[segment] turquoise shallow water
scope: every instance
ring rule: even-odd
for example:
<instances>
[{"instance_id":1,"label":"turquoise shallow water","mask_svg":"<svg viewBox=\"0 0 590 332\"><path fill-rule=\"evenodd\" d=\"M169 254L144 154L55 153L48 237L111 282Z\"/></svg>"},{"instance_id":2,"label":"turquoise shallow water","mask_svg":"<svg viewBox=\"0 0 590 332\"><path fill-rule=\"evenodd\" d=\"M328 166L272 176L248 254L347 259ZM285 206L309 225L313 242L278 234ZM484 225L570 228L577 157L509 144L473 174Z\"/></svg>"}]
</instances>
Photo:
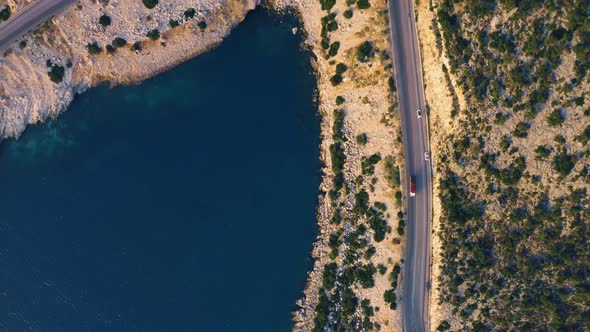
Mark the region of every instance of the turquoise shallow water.
<instances>
[{"instance_id":1,"label":"turquoise shallow water","mask_svg":"<svg viewBox=\"0 0 590 332\"><path fill-rule=\"evenodd\" d=\"M307 53L299 48L300 36L292 36L293 23L257 10L217 49L142 84L115 88L98 87L76 98L70 109L55 121L29 128L19 141L4 141L0 148L0 330L69 331L288 331L291 327L291 313L305 283L306 272L310 267L309 254L316 231L315 212L320 175L319 145L319 119L312 99L315 86Z\"/></svg>"}]
</instances>

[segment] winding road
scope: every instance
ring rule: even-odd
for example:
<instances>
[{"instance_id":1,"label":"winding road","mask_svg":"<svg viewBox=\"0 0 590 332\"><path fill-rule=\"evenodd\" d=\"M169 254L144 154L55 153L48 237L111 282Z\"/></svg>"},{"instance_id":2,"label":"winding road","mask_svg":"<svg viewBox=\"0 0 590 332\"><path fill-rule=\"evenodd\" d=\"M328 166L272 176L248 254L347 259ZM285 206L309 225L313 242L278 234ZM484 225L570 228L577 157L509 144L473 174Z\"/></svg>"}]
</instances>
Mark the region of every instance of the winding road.
<instances>
[{"instance_id":1,"label":"winding road","mask_svg":"<svg viewBox=\"0 0 590 332\"><path fill-rule=\"evenodd\" d=\"M430 244L432 204L432 174L430 161L425 161L425 152L429 152L428 117L425 106L422 73L421 56L415 23L414 0L389 0L389 12L392 52L394 60L395 79L398 93L406 161L405 170L406 178L414 175L416 182L416 197L408 197L408 184L405 189L407 216L407 234L405 262L401 303L403 331L410 332L430 331L428 314L431 248ZM417 110L421 110L422 117L418 119Z\"/></svg>"},{"instance_id":2,"label":"winding road","mask_svg":"<svg viewBox=\"0 0 590 332\"><path fill-rule=\"evenodd\" d=\"M7 21L0 23L0 52L1 52L10 47L17 39L36 28L48 19L66 8L78 0L44 0L42 1L35 1L13 14Z\"/></svg>"}]
</instances>

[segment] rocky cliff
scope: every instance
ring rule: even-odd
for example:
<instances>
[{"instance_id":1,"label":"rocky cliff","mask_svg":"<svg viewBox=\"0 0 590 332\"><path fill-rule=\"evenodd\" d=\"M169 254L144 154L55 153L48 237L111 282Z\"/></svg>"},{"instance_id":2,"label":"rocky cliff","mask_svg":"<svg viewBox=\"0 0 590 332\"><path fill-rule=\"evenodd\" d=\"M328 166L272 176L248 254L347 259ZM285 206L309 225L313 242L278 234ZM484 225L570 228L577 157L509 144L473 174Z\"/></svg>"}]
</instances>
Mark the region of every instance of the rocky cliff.
<instances>
[{"instance_id":1,"label":"rocky cliff","mask_svg":"<svg viewBox=\"0 0 590 332\"><path fill-rule=\"evenodd\" d=\"M151 1L81 0L34 31L21 38L0 57L0 138L17 137L30 125L58 115L70 104L76 94L102 82L109 82L113 85L139 82L209 49L218 44L230 33L231 29L243 20L247 12L257 6L258 0L171 0L156 4L152 9L147 8ZM28 1L9 1L0 7L9 6L14 14Z\"/></svg>"}]
</instances>

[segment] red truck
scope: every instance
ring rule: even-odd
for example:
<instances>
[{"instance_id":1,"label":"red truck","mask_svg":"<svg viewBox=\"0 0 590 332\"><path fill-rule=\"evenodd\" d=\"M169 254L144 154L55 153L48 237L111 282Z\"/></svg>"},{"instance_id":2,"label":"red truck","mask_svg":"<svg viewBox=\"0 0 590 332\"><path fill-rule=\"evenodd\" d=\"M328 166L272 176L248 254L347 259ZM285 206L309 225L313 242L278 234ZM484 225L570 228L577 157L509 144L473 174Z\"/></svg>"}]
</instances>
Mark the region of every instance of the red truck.
<instances>
[{"instance_id":1,"label":"red truck","mask_svg":"<svg viewBox=\"0 0 590 332\"><path fill-rule=\"evenodd\" d=\"M410 179L409 187L410 191L410 197L412 197L416 196L416 184L415 177L413 176L411 176Z\"/></svg>"}]
</instances>

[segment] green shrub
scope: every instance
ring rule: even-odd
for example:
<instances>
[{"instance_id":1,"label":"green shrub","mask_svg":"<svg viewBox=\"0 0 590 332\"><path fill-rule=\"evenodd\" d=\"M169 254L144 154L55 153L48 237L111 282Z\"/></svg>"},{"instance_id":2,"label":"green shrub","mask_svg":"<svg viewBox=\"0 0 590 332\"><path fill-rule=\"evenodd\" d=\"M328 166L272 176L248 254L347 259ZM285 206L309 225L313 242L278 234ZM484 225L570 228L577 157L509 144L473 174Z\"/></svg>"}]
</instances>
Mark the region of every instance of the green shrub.
<instances>
[{"instance_id":1,"label":"green shrub","mask_svg":"<svg viewBox=\"0 0 590 332\"><path fill-rule=\"evenodd\" d=\"M327 10L329 11L335 4L336 0L320 0L321 5L321 9L323 10Z\"/></svg>"},{"instance_id":2,"label":"green shrub","mask_svg":"<svg viewBox=\"0 0 590 332\"><path fill-rule=\"evenodd\" d=\"M134 43L131 48L134 51L141 51L142 49L142 43L139 41L138 41Z\"/></svg>"},{"instance_id":3,"label":"green shrub","mask_svg":"<svg viewBox=\"0 0 590 332\"><path fill-rule=\"evenodd\" d=\"M509 117L510 116L501 112L497 112L499 113L496 113L494 118L493 123L497 125L500 125L504 124L508 119Z\"/></svg>"},{"instance_id":4,"label":"green shrub","mask_svg":"<svg viewBox=\"0 0 590 332\"><path fill-rule=\"evenodd\" d=\"M392 189L398 189L401 183L400 178L400 171L394 156L386 156L384 159L384 167L386 174L386 178L389 184Z\"/></svg>"},{"instance_id":5,"label":"green shrub","mask_svg":"<svg viewBox=\"0 0 590 332\"><path fill-rule=\"evenodd\" d=\"M395 93L396 92L396 88L395 81L393 77L389 77L388 79L388 83L389 89L391 93Z\"/></svg>"},{"instance_id":6,"label":"green shrub","mask_svg":"<svg viewBox=\"0 0 590 332\"><path fill-rule=\"evenodd\" d=\"M580 142L584 145L586 145L590 139L590 125L584 129L580 135L574 139Z\"/></svg>"},{"instance_id":7,"label":"green shrub","mask_svg":"<svg viewBox=\"0 0 590 332\"><path fill-rule=\"evenodd\" d=\"M0 22L4 21L9 19L11 15L11 11L9 6L7 5L1 10L0 11Z\"/></svg>"},{"instance_id":8,"label":"green shrub","mask_svg":"<svg viewBox=\"0 0 590 332\"><path fill-rule=\"evenodd\" d=\"M336 66L336 74L342 74L348 70L348 67L343 63L338 63Z\"/></svg>"},{"instance_id":9,"label":"green shrub","mask_svg":"<svg viewBox=\"0 0 590 332\"><path fill-rule=\"evenodd\" d=\"M372 44L370 41L366 41L364 42L358 46L356 54L357 58L360 62L367 62L371 57L372 59L374 49Z\"/></svg>"},{"instance_id":10,"label":"green shrub","mask_svg":"<svg viewBox=\"0 0 590 332\"><path fill-rule=\"evenodd\" d=\"M172 28L178 27L180 23L178 22L180 21L176 20L170 19L169 22L169 26Z\"/></svg>"},{"instance_id":11,"label":"green shrub","mask_svg":"<svg viewBox=\"0 0 590 332\"><path fill-rule=\"evenodd\" d=\"M367 158L363 157L361 161L362 174L365 175L373 175L374 173L375 168L374 166L382 159L379 153L376 153Z\"/></svg>"},{"instance_id":12,"label":"green shrub","mask_svg":"<svg viewBox=\"0 0 590 332\"><path fill-rule=\"evenodd\" d=\"M329 48L328 55L331 57L336 56L338 53L340 47L340 43L341 42L337 41L333 43L332 43Z\"/></svg>"},{"instance_id":13,"label":"green shrub","mask_svg":"<svg viewBox=\"0 0 590 332\"><path fill-rule=\"evenodd\" d=\"M157 4L158 6L159 0L142 0L145 7L149 9L153 9Z\"/></svg>"},{"instance_id":14,"label":"green shrub","mask_svg":"<svg viewBox=\"0 0 590 332\"><path fill-rule=\"evenodd\" d=\"M49 70L48 75L49 76L51 81L57 84L62 83L65 72L65 68L61 66L57 65L53 65L52 64L50 72Z\"/></svg>"},{"instance_id":15,"label":"green shrub","mask_svg":"<svg viewBox=\"0 0 590 332\"><path fill-rule=\"evenodd\" d=\"M116 48L110 44L107 44L105 48L106 48L107 53L111 54L116 52Z\"/></svg>"},{"instance_id":16,"label":"green shrub","mask_svg":"<svg viewBox=\"0 0 590 332\"><path fill-rule=\"evenodd\" d=\"M373 264L364 265L358 266L354 269L354 274L355 278L361 285L365 289L374 287L375 285L373 275L378 271Z\"/></svg>"},{"instance_id":17,"label":"green shrub","mask_svg":"<svg viewBox=\"0 0 590 332\"><path fill-rule=\"evenodd\" d=\"M341 96L337 96L335 101L336 103L336 105L340 105L344 103L345 101L345 99Z\"/></svg>"},{"instance_id":18,"label":"green shrub","mask_svg":"<svg viewBox=\"0 0 590 332\"><path fill-rule=\"evenodd\" d=\"M531 125L529 123L525 122L519 122L516 127L513 133L515 137L524 138L528 137L528 131L531 127Z\"/></svg>"},{"instance_id":19,"label":"green shrub","mask_svg":"<svg viewBox=\"0 0 590 332\"><path fill-rule=\"evenodd\" d=\"M122 47L126 45L127 45L127 41L123 38L119 37L117 37L113 40L112 45L117 48Z\"/></svg>"},{"instance_id":20,"label":"green shrub","mask_svg":"<svg viewBox=\"0 0 590 332\"><path fill-rule=\"evenodd\" d=\"M333 289L334 288L337 277L337 273L338 265L333 262L328 264L327 263L324 267L323 276L323 287L329 290Z\"/></svg>"},{"instance_id":21,"label":"green shrub","mask_svg":"<svg viewBox=\"0 0 590 332\"><path fill-rule=\"evenodd\" d=\"M331 158L332 164L332 169L335 174L338 174L342 172L346 158L343 147L341 142L333 143L330 147Z\"/></svg>"},{"instance_id":22,"label":"green shrub","mask_svg":"<svg viewBox=\"0 0 590 332\"><path fill-rule=\"evenodd\" d=\"M111 25L111 17L105 14L103 14L99 19L99 24L100 24L105 27Z\"/></svg>"},{"instance_id":23,"label":"green shrub","mask_svg":"<svg viewBox=\"0 0 590 332\"><path fill-rule=\"evenodd\" d=\"M550 114L547 118L547 123L551 126L553 127L561 125L564 121L564 118L560 109L557 109L550 113Z\"/></svg>"},{"instance_id":24,"label":"green shrub","mask_svg":"<svg viewBox=\"0 0 590 332\"><path fill-rule=\"evenodd\" d=\"M158 29L152 29L154 30L150 30L146 35L149 39L154 40L154 41L159 39L160 37L160 33Z\"/></svg>"},{"instance_id":25,"label":"green shrub","mask_svg":"<svg viewBox=\"0 0 590 332\"><path fill-rule=\"evenodd\" d=\"M351 9L347 9L347 10L343 12L343 16L347 19L349 19L353 17L353 10Z\"/></svg>"},{"instance_id":26,"label":"green shrub","mask_svg":"<svg viewBox=\"0 0 590 332\"><path fill-rule=\"evenodd\" d=\"M357 135L356 140L359 145L366 145L368 141L368 135L366 133L362 133L362 134Z\"/></svg>"},{"instance_id":27,"label":"green shrub","mask_svg":"<svg viewBox=\"0 0 590 332\"><path fill-rule=\"evenodd\" d=\"M102 49L97 42L94 42L87 44L86 49L87 47L88 52L93 55L98 54L102 52Z\"/></svg>"},{"instance_id":28,"label":"green shrub","mask_svg":"<svg viewBox=\"0 0 590 332\"><path fill-rule=\"evenodd\" d=\"M395 289L390 289L384 292L384 300L385 302L390 304L390 309L395 310L396 310L397 304L397 300L395 292Z\"/></svg>"},{"instance_id":29,"label":"green shrub","mask_svg":"<svg viewBox=\"0 0 590 332\"><path fill-rule=\"evenodd\" d=\"M186 20L193 19L196 13L196 12L194 8L190 8L184 11L184 16Z\"/></svg>"},{"instance_id":30,"label":"green shrub","mask_svg":"<svg viewBox=\"0 0 590 332\"><path fill-rule=\"evenodd\" d=\"M545 145L540 145L542 146L538 146L535 150L537 160L538 159L545 159L550 155L552 151L551 147L549 147Z\"/></svg>"},{"instance_id":31,"label":"green shrub","mask_svg":"<svg viewBox=\"0 0 590 332\"><path fill-rule=\"evenodd\" d=\"M198 27L202 30L205 30L207 27L207 23L205 21L201 21L198 23Z\"/></svg>"},{"instance_id":32,"label":"green shrub","mask_svg":"<svg viewBox=\"0 0 590 332\"><path fill-rule=\"evenodd\" d=\"M440 332L448 331L451 327L450 323L447 321L445 320L441 322L437 328L437 331Z\"/></svg>"},{"instance_id":33,"label":"green shrub","mask_svg":"<svg viewBox=\"0 0 590 332\"><path fill-rule=\"evenodd\" d=\"M369 0L358 0L357 3L357 8L363 10L361 9L366 9L370 8L370 4Z\"/></svg>"},{"instance_id":34,"label":"green shrub","mask_svg":"<svg viewBox=\"0 0 590 332\"><path fill-rule=\"evenodd\" d=\"M341 75L337 74L334 74L330 79L331 84L334 86L335 86L339 85L342 81L343 80Z\"/></svg>"},{"instance_id":35,"label":"green shrub","mask_svg":"<svg viewBox=\"0 0 590 332\"><path fill-rule=\"evenodd\" d=\"M575 156L569 155L563 148L560 153L555 156L553 160L554 168L558 173L564 176L569 175L574 167L577 160Z\"/></svg>"}]
</instances>

